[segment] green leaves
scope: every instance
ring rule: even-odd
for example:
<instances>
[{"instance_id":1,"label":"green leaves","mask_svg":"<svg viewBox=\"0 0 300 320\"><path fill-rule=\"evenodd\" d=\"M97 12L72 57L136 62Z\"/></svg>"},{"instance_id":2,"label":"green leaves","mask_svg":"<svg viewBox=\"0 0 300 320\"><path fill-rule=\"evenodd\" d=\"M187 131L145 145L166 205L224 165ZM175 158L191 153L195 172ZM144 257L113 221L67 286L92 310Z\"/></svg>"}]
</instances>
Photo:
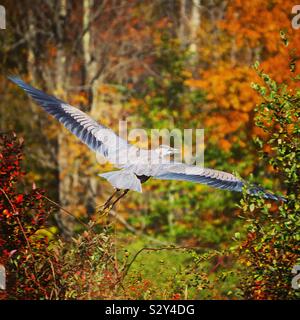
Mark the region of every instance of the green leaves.
<instances>
[{"instance_id":1,"label":"green leaves","mask_svg":"<svg viewBox=\"0 0 300 320\"><path fill-rule=\"evenodd\" d=\"M249 197L244 191L244 198L241 202L241 207L245 215L251 217L246 228L248 235L247 241L241 247L240 258L248 267L242 287L246 298L253 298L258 297L272 299L291 299L297 296L295 290L290 290L290 272L299 259L300 219L300 201L299 197L300 185L300 168L299 163L300 155L298 130L300 115L300 107L298 99L298 93L294 94L284 85L278 84L266 74L258 70L259 64L255 63L255 67L265 86L253 83L251 87L260 94L263 100L256 110L255 124L265 132L263 138L259 137L254 138L261 160L265 163L265 167L270 166L276 173L276 177L281 180L275 184L277 191L280 187L287 191L288 203L266 203L264 199Z\"/></svg>"},{"instance_id":2,"label":"green leaves","mask_svg":"<svg viewBox=\"0 0 300 320\"><path fill-rule=\"evenodd\" d=\"M289 45L289 42L287 34L287 30L286 29L284 30L280 30L280 37L283 43L286 47Z\"/></svg>"}]
</instances>

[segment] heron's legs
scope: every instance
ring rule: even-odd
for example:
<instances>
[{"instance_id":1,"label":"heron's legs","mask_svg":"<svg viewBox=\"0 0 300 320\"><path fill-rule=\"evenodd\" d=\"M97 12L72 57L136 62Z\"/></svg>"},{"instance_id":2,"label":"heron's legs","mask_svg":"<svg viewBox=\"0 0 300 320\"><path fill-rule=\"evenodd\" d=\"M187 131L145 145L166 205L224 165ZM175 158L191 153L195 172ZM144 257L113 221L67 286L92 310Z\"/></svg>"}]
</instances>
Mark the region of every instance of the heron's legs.
<instances>
[{"instance_id":1,"label":"heron's legs","mask_svg":"<svg viewBox=\"0 0 300 320\"><path fill-rule=\"evenodd\" d=\"M103 206L104 210L105 209L108 207L109 207L110 202L113 198L120 190L121 189L116 188L115 192L109 197Z\"/></svg>"},{"instance_id":2,"label":"heron's legs","mask_svg":"<svg viewBox=\"0 0 300 320\"><path fill-rule=\"evenodd\" d=\"M97 210L98 208L102 209L101 208L103 209L98 211L98 212L100 211L104 211L106 209L110 206L110 203L113 198L113 197L121 190L117 188L113 194L108 198L104 204L97 206Z\"/></svg>"},{"instance_id":3,"label":"heron's legs","mask_svg":"<svg viewBox=\"0 0 300 320\"><path fill-rule=\"evenodd\" d=\"M111 203L112 200L116 194L120 191L121 191L120 189L116 189L116 190L106 201L103 205L99 206L98 205L99 210L97 210L97 213L101 213L101 217L107 215L110 210L114 207L116 203L128 193L129 189L124 190L124 192L115 199L113 203Z\"/></svg>"},{"instance_id":4,"label":"heron's legs","mask_svg":"<svg viewBox=\"0 0 300 320\"><path fill-rule=\"evenodd\" d=\"M117 198L109 207L111 210L115 205L115 204L129 192L129 189L125 189L127 190L123 190L125 191L118 197Z\"/></svg>"}]
</instances>

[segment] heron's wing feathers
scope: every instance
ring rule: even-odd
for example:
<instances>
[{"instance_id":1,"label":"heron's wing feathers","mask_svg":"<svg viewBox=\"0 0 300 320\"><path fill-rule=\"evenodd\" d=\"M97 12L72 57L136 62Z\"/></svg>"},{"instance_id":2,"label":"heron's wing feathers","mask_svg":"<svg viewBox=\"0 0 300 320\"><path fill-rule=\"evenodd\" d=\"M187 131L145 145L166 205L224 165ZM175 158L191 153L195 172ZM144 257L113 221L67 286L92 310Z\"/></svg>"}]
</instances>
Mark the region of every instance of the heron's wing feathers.
<instances>
[{"instance_id":1,"label":"heron's wing feathers","mask_svg":"<svg viewBox=\"0 0 300 320\"><path fill-rule=\"evenodd\" d=\"M124 148L128 146L127 140L126 141L115 134L112 130L101 125L77 108L67 104L61 100L53 96L51 96L27 84L17 77L9 77L9 79L19 86L30 96L46 111L53 116L84 143L94 151L100 153L107 158L109 154L116 152L116 149Z\"/></svg>"},{"instance_id":2,"label":"heron's wing feathers","mask_svg":"<svg viewBox=\"0 0 300 320\"><path fill-rule=\"evenodd\" d=\"M236 191L242 191L243 182L231 174L224 172L216 170L194 166L190 166L185 164L170 164L168 165L163 165L162 173L156 175L155 178L166 180L176 180L189 181L209 185L220 189L224 189Z\"/></svg>"},{"instance_id":3,"label":"heron's wing feathers","mask_svg":"<svg viewBox=\"0 0 300 320\"><path fill-rule=\"evenodd\" d=\"M154 178L165 180L176 180L189 181L203 184L211 186L220 189L224 189L232 191L236 191L241 192L245 183L241 180L233 175L229 173L217 170L206 168L197 167L184 164L170 164L168 165L163 165L163 168L159 171L163 172L155 175ZM268 199L279 200L284 200L284 198L275 195L257 186L251 186L248 190L248 194L258 195L256 194L262 193L264 197Z\"/></svg>"}]
</instances>

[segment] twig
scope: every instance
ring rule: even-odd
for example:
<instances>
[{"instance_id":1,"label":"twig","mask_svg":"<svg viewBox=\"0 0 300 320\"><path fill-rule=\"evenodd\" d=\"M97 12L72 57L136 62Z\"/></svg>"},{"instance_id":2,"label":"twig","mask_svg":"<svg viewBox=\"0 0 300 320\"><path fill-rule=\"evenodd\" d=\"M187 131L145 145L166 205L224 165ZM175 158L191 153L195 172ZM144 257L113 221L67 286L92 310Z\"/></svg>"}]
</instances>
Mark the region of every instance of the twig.
<instances>
[{"instance_id":1,"label":"twig","mask_svg":"<svg viewBox=\"0 0 300 320\"><path fill-rule=\"evenodd\" d=\"M42 194L39 194L51 203L58 207L63 211L74 218L78 222L83 226L89 230L91 230L91 227L85 223L83 222L74 215L69 211L64 208L60 205L46 196Z\"/></svg>"},{"instance_id":2,"label":"twig","mask_svg":"<svg viewBox=\"0 0 300 320\"><path fill-rule=\"evenodd\" d=\"M50 258L48 260L50 264L53 277L55 289L54 288L51 292L51 296L54 289L56 294L56 299L58 296L59 288L58 288L56 279L55 270L52 262Z\"/></svg>"},{"instance_id":3,"label":"twig","mask_svg":"<svg viewBox=\"0 0 300 320\"><path fill-rule=\"evenodd\" d=\"M216 265L214 265L212 269L211 269L209 273L214 273L219 266L223 264L224 260L224 256L220 256L222 257L218 257L218 261L217 261Z\"/></svg>"}]
</instances>

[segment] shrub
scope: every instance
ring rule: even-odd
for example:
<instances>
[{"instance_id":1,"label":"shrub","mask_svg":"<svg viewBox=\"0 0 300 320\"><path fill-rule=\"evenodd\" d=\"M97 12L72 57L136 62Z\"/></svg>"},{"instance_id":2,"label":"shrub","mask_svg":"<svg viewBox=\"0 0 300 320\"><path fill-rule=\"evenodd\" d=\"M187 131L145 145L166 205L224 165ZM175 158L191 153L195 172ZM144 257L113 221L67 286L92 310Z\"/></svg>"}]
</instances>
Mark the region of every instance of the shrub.
<instances>
[{"instance_id":1,"label":"shrub","mask_svg":"<svg viewBox=\"0 0 300 320\"><path fill-rule=\"evenodd\" d=\"M25 175L21 168L23 142L14 135L1 133L0 138L0 251L1 263L5 266L7 273L7 289L6 293L8 298L36 298L42 295L46 297L50 294L48 286L50 280L51 267L47 259L50 256L47 249L48 245L48 237L43 237L39 238L33 237L37 230L42 228L51 211L50 207L45 202L42 190L37 189L33 186L29 191L22 190L22 177Z\"/></svg>"},{"instance_id":2,"label":"shrub","mask_svg":"<svg viewBox=\"0 0 300 320\"><path fill-rule=\"evenodd\" d=\"M245 266L245 273L243 277L242 288L246 299L292 299L300 297L300 292L292 288L291 283L293 275L291 270L295 265L300 264L299 250L300 230L300 200L299 196L300 184L300 153L299 142L300 124L299 120L300 112L300 89L293 91L284 84L279 85L266 74L258 70L258 64L255 68L265 85L253 84L253 88L260 94L263 100L256 110L256 125L262 129L262 136L255 139L267 176L267 167L285 184L287 202L277 203L267 203L264 199L249 197L245 193L241 205L248 222L246 239L239 248L242 262ZM278 184L275 185L273 189L278 189Z\"/></svg>"},{"instance_id":3,"label":"shrub","mask_svg":"<svg viewBox=\"0 0 300 320\"><path fill-rule=\"evenodd\" d=\"M21 168L23 142L14 135L0 133L0 263L4 265L7 273L7 289L0 295L0 299L79 299L111 297L114 289L119 282L119 276L118 271L115 267L115 259L113 253L114 241L104 233L97 234L88 226L89 231L85 231L70 242L66 242L51 234L51 229L47 228L47 221L49 216L54 209L47 203L43 191L33 187L28 191L23 191L22 180L24 173Z\"/></svg>"}]
</instances>

